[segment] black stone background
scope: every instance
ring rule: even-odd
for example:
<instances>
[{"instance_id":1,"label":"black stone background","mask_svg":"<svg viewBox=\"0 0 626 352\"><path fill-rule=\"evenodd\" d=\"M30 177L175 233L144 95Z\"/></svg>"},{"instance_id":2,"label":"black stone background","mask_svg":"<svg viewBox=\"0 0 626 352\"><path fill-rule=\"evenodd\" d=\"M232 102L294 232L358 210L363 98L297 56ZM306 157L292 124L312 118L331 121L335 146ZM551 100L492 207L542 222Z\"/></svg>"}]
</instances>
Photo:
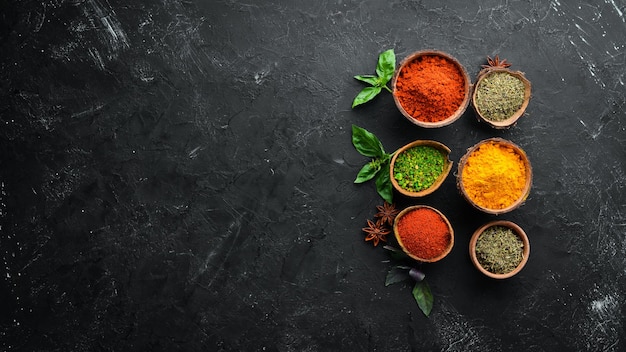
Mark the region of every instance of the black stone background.
<instances>
[{"instance_id":1,"label":"black stone background","mask_svg":"<svg viewBox=\"0 0 626 352\"><path fill-rule=\"evenodd\" d=\"M625 351L626 205L625 187L626 5L623 0L591 1L377 1L91 0L1 1L0 6L0 221L0 346L3 351L578 351ZM363 241L361 229L382 202L371 183L356 186L352 181L366 160L351 145L352 123L374 132L390 152L416 139L434 139L449 145L455 165L466 149L482 139L499 136L514 141L527 152L534 168L534 183L529 199L519 210L496 217L477 212L460 197L452 174L435 194L415 201L396 195L397 205L428 204L446 213L456 232L456 244L450 255L439 263L420 266L436 298L431 316L425 318L412 298L410 282L384 287L386 273L392 265L386 251ZM351 110L352 99L364 85L351 77L357 74L373 74L378 53L393 47L399 60L416 50L435 49L449 52L465 66L473 81L488 55L500 54L533 83L533 96L526 115L509 131L496 131L478 122L470 108L456 123L433 131L416 127L403 118L386 91L367 105ZM518 276L500 283L484 278L471 266L467 248L472 231L493 218L513 220L525 229L531 240L530 262Z\"/></svg>"}]
</instances>

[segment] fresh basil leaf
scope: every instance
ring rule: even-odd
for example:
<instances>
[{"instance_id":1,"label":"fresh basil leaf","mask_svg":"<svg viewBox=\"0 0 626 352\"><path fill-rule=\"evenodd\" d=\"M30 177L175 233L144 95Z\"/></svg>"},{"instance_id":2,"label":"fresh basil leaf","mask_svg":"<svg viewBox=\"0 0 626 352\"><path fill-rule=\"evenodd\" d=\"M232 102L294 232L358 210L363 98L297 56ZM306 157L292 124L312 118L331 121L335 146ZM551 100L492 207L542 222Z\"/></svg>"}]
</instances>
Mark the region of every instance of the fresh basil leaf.
<instances>
[{"instance_id":1,"label":"fresh basil leaf","mask_svg":"<svg viewBox=\"0 0 626 352\"><path fill-rule=\"evenodd\" d=\"M407 275L407 270L402 267L400 267L396 266L396 267L391 268L387 274L385 284L385 286L387 286L400 282L407 280L409 278Z\"/></svg>"},{"instance_id":2,"label":"fresh basil leaf","mask_svg":"<svg viewBox=\"0 0 626 352\"><path fill-rule=\"evenodd\" d=\"M373 86L378 86L380 82L380 78L378 76L370 75L358 75L353 77L356 79L365 82Z\"/></svg>"},{"instance_id":3,"label":"fresh basil leaf","mask_svg":"<svg viewBox=\"0 0 626 352\"><path fill-rule=\"evenodd\" d=\"M377 86L373 87L367 87L362 90L354 99L352 104L352 108L353 108L358 105L365 103L371 100L381 92L382 88Z\"/></svg>"},{"instance_id":4,"label":"fresh basil leaf","mask_svg":"<svg viewBox=\"0 0 626 352\"><path fill-rule=\"evenodd\" d=\"M386 201L390 204L394 203L393 202L393 186L390 179L389 168L389 161L386 161L382 166L380 171L375 181L378 194Z\"/></svg>"},{"instance_id":5,"label":"fresh basil leaf","mask_svg":"<svg viewBox=\"0 0 626 352\"><path fill-rule=\"evenodd\" d=\"M370 162L366 164L365 164L362 169L358 173L354 183L362 183L372 179L380 169L380 166L375 164L374 162Z\"/></svg>"},{"instance_id":6,"label":"fresh basil leaf","mask_svg":"<svg viewBox=\"0 0 626 352\"><path fill-rule=\"evenodd\" d=\"M352 142L357 151L361 154L365 156L372 157L380 157L385 155L382 144L378 138L373 134L365 129L352 124Z\"/></svg>"},{"instance_id":7,"label":"fresh basil leaf","mask_svg":"<svg viewBox=\"0 0 626 352\"><path fill-rule=\"evenodd\" d=\"M392 77L394 73L396 64L395 54L392 48L379 55L378 63L376 70L377 75L382 78L381 86L386 84Z\"/></svg>"},{"instance_id":8,"label":"fresh basil leaf","mask_svg":"<svg viewBox=\"0 0 626 352\"><path fill-rule=\"evenodd\" d=\"M425 316L429 316L433 306L434 299L430 288L426 281L422 281L417 283L416 283L412 291L413 296L417 303L419 307L425 315Z\"/></svg>"}]
</instances>

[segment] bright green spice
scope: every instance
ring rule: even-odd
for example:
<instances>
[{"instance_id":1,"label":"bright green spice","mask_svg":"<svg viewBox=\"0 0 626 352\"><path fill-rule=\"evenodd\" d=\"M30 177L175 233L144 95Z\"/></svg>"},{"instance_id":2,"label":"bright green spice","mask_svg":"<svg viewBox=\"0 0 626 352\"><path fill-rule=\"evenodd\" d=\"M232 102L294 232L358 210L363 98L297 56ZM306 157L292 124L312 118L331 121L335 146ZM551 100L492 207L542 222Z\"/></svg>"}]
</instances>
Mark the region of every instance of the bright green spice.
<instances>
[{"instance_id":1,"label":"bright green spice","mask_svg":"<svg viewBox=\"0 0 626 352\"><path fill-rule=\"evenodd\" d=\"M477 239L475 250L477 258L481 266L490 272L497 274L503 274L511 272L519 265L523 258L523 240L509 228L504 226L493 226L486 229Z\"/></svg>"},{"instance_id":2,"label":"bright green spice","mask_svg":"<svg viewBox=\"0 0 626 352\"><path fill-rule=\"evenodd\" d=\"M393 173L395 179L400 186L404 189L411 192L418 192L426 189L433 185L439 176L443 173L445 164L446 156L443 152L433 147L427 146L415 146L404 151L396 157Z\"/></svg>"},{"instance_id":3,"label":"bright green spice","mask_svg":"<svg viewBox=\"0 0 626 352\"><path fill-rule=\"evenodd\" d=\"M476 99L477 108L482 116L491 121L502 121L507 119L514 115L523 105L524 99L525 85L520 79L506 72L493 72L484 77L480 82L477 88Z\"/></svg>"}]
</instances>

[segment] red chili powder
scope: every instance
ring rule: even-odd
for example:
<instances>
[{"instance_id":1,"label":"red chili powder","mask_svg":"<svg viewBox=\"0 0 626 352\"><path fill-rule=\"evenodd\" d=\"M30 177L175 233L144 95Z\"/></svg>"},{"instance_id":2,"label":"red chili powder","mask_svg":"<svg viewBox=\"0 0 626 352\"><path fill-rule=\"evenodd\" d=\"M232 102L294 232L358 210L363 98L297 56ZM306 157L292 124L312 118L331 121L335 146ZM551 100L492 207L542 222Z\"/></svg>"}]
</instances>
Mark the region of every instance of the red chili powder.
<instances>
[{"instance_id":1,"label":"red chili powder","mask_svg":"<svg viewBox=\"0 0 626 352\"><path fill-rule=\"evenodd\" d=\"M396 96L401 105L407 113L417 120L425 122L438 122L450 117L461 105L465 97L465 79L457 64L443 57L436 55L423 55L405 65L400 71L396 81Z\"/></svg>"},{"instance_id":2,"label":"red chili powder","mask_svg":"<svg viewBox=\"0 0 626 352\"><path fill-rule=\"evenodd\" d=\"M430 259L439 256L448 246L451 239L451 235L447 224L440 214L429 208L418 208L403 215L398 221L397 226L398 234L402 243L408 252L418 257L425 259Z\"/></svg>"}]
</instances>

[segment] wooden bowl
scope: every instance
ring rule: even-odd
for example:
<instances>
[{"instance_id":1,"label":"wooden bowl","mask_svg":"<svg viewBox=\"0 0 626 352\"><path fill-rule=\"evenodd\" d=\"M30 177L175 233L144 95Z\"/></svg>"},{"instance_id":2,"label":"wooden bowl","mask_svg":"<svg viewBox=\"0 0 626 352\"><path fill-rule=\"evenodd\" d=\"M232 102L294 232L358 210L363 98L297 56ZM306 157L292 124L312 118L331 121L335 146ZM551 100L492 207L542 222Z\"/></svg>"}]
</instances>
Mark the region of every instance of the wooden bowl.
<instances>
[{"instance_id":1,"label":"wooden bowl","mask_svg":"<svg viewBox=\"0 0 626 352\"><path fill-rule=\"evenodd\" d=\"M478 118L478 120L486 123L492 127L498 129L507 129L514 125L521 116L523 116L531 98L531 83L525 77L523 73L518 71L512 71L507 68L501 68L488 68L481 70L477 78L477 80L473 88L472 98L471 100L473 108ZM477 100L476 102L477 96L478 88L484 79L495 73L500 73L505 72L518 79L524 84L524 99L522 105L513 115L506 119L501 121L496 121L486 118L481 112L478 107Z\"/></svg>"},{"instance_id":2,"label":"wooden bowl","mask_svg":"<svg viewBox=\"0 0 626 352\"><path fill-rule=\"evenodd\" d=\"M410 206L402 210L396 217L394 221L393 230L396 239L401 248L408 256L417 261L429 263L436 262L442 259L448 255L454 246L454 231L448 219L438 210L432 207L424 205L417 205L413 206ZM443 251L435 256L428 258L421 257L410 251L404 243L398 229L398 224L402 217L410 212L422 208L426 208L433 211L438 214L447 225L450 237L448 245Z\"/></svg>"},{"instance_id":3,"label":"wooden bowl","mask_svg":"<svg viewBox=\"0 0 626 352\"><path fill-rule=\"evenodd\" d=\"M448 125L459 119L466 110L470 102L471 84L470 79L465 69L457 59L444 52L432 50L424 50L412 53L401 62L399 68L396 70L392 79L392 88L394 101L397 107L404 117L410 122L418 126L428 128L436 128ZM443 120L434 122L422 121L415 118L404 108L397 95L398 87L398 81L402 79L401 74L407 65L416 60L420 60L423 56L437 56L449 61L454 64L459 71L463 79L464 92L464 96L463 100L456 110L449 116Z\"/></svg>"},{"instance_id":4,"label":"wooden bowl","mask_svg":"<svg viewBox=\"0 0 626 352\"><path fill-rule=\"evenodd\" d=\"M509 278L519 273L528 261L530 250L530 244L527 236L523 229L513 222L502 220L490 222L482 226L474 232L470 240L469 247L469 252L472 263L481 273L491 278L498 279L504 279ZM479 237L484 231L493 226L501 226L509 228L517 235L519 236L523 243L523 249L522 260L515 269L507 273L501 274L493 273L484 268L479 261L476 254L476 244Z\"/></svg>"},{"instance_id":5,"label":"wooden bowl","mask_svg":"<svg viewBox=\"0 0 626 352\"><path fill-rule=\"evenodd\" d=\"M518 146L512 142L501 138L490 138L480 142L468 149L464 156L459 160L457 175L457 187L464 198L475 208L485 213L497 215L509 212L521 206L525 201L529 195L532 183L532 168L529 160L525 152ZM467 162L468 157L476 150L487 143L495 143L504 145L513 149L520 157L525 166L526 180L521 194L519 198L511 204L506 207L498 209L492 209L481 206L474 202L466 191L463 185L463 170Z\"/></svg>"},{"instance_id":6,"label":"wooden bowl","mask_svg":"<svg viewBox=\"0 0 626 352\"><path fill-rule=\"evenodd\" d=\"M439 142L430 140L417 140L402 147L395 152L390 163L390 177L393 187L400 193L409 197L422 197L430 194L439 188L448 175L452 167L453 163L449 158L450 150L447 146ZM430 187L417 192L407 190L401 187L394 176L394 167L396 159L401 153L416 146L428 146L442 151L445 155L444 167L442 172L440 175Z\"/></svg>"}]
</instances>

